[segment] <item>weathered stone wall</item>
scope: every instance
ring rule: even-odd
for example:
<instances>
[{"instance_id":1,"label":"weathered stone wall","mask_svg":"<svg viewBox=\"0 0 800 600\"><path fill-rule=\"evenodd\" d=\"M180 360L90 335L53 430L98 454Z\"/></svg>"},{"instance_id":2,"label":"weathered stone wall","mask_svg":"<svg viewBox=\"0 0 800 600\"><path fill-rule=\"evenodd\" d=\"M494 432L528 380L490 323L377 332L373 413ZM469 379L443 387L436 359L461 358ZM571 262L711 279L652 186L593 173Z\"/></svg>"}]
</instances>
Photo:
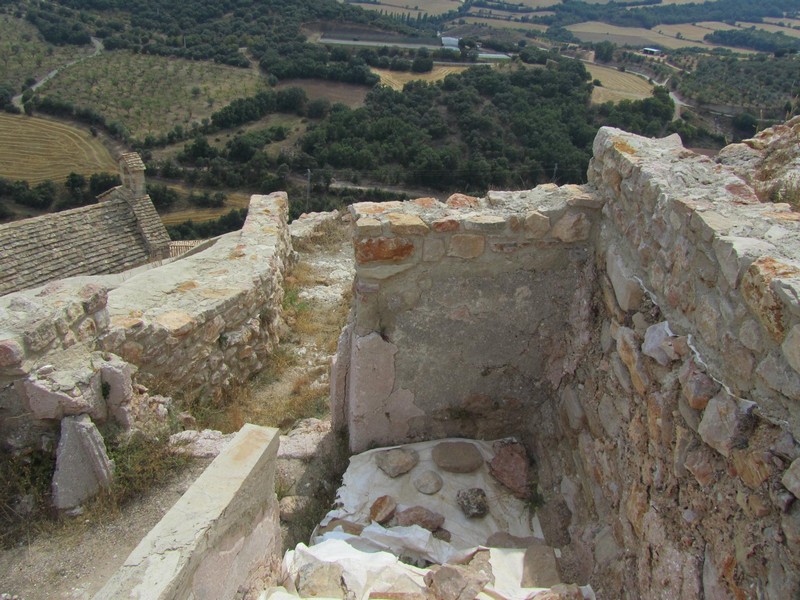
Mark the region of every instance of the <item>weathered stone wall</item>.
<instances>
[{"instance_id":1,"label":"weathered stone wall","mask_svg":"<svg viewBox=\"0 0 800 600\"><path fill-rule=\"evenodd\" d=\"M109 292L109 328L99 339L100 346L139 367L140 379L145 383L160 383L171 389L216 395L262 369L266 358L277 342L283 291L283 274L291 253L291 243L287 226L288 204L285 193L276 193L269 196L252 196L246 223L241 231L220 237L211 248L127 280Z\"/></svg>"},{"instance_id":2,"label":"weathered stone wall","mask_svg":"<svg viewBox=\"0 0 800 600\"><path fill-rule=\"evenodd\" d=\"M98 600L129 598L160 600L192 598L233 598L250 588L260 590L275 583L280 572L281 536L274 482L279 440L278 430L247 424L128 557L123 565L94 598Z\"/></svg>"},{"instance_id":3,"label":"weathered stone wall","mask_svg":"<svg viewBox=\"0 0 800 600\"><path fill-rule=\"evenodd\" d=\"M570 310L569 299L580 275L593 265L588 244L601 206L577 186L548 187L522 193L496 193L483 200L456 194L445 205L429 198L406 203L358 204L351 207L355 221L355 252L357 264L354 319L343 335L334 375L334 424L349 429L351 451L361 451L371 446L450 436L493 437L520 431L524 416L549 398L549 389L538 382L561 375L551 373L555 356L567 353ZM345 384L343 372L350 372Z\"/></svg>"},{"instance_id":4,"label":"weathered stone wall","mask_svg":"<svg viewBox=\"0 0 800 600\"><path fill-rule=\"evenodd\" d=\"M283 294L283 274L291 253L285 193L253 197L243 230L222 236L206 248L157 268L117 275L68 279L0 298L0 447L11 452L36 447L52 451L62 416L88 414L98 424L112 417L124 426L130 425L131 374L138 369L138 381L162 393L175 390L218 396L261 369L277 340ZM125 377L114 375L124 371Z\"/></svg>"},{"instance_id":5,"label":"weathered stone wall","mask_svg":"<svg viewBox=\"0 0 800 600\"><path fill-rule=\"evenodd\" d=\"M545 503L539 515L549 544L561 549L560 569L563 581L590 582L601 598L795 598L800 591L800 420L797 407L800 399L800 242L800 221L787 205L758 203L753 189L730 168L684 150L676 137L653 141L605 127L596 138L587 187L539 188L527 193L493 193L465 209L428 203L381 206L356 205L356 303L351 323L341 338L333 376L334 419L350 429L351 448L452 435L517 434L536 460ZM561 213L540 219L559 197ZM566 240L558 234L572 220Z\"/></svg>"}]
</instances>

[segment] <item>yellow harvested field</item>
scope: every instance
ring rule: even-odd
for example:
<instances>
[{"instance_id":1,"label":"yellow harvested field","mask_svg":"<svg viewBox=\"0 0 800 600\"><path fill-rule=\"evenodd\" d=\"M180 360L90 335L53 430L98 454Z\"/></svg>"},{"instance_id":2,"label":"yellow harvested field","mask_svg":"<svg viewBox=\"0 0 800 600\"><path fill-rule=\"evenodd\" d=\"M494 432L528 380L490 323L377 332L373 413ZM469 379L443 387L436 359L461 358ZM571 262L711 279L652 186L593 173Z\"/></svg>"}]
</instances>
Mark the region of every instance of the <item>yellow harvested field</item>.
<instances>
[{"instance_id":1,"label":"yellow harvested field","mask_svg":"<svg viewBox=\"0 0 800 600\"><path fill-rule=\"evenodd\" d=\"M362 106L369 90L367 86L330 81L307 79L289 79L281 82L274 88L278 90L290 87L298 87L303 88L310 100L324 98L328 100L332 103L342 103L351 108Z\"/></svg>"},{"instance_id":2,"label":"yellow harvested field","mask_svg":"<svg viewBox=\"0 0 800 600\"><path fill-rule=\"evenodd\" d=\"M592 64L585 64L593 79L599 79L603 87L595 87L592 94L592 103L616 102L624 99L635 100L649 97L654 86L644 79L631 73L621 72L615 69Z\"/></svg>"},{"instance_id":3,"label":"yellow harvested field","mask_svg":"<svg viewBox=\"0 0 800 600\"><path fill-rule=\"evenodd\" d=\"M518 4L536 9L545 8L556 5L561 3L561 0L518 0Z\"/></svg>"},{"instance_id":4,"label":"yellow harvested field","mask_svg":"<svg viewBox=\"0 0 800 600\"><path fill-rule=\"evenodd\" d=\"M401 90L405 84L411 81L437 81L443 79L448 75L462 72L470 67L462 66L443 66L435 65L432 71L428 73L422 73L400 72L374 68L371 70L381 78L381 83L390 87L396 90Z\"/></svg>"},{"instance_id":5,"label":"yellow harvested field","mask_svg":"<svg viewBox=\"0 0 800 600\"><path fill-rule=\"evenodd\" d=\"M207 209L195 208L171 212L161 215L161 219L164 225L175 225L183 222L189 220L196 222L202 222L216 219L228 213L232 208L245 208L249 206L250 195L245 193L237 192L226 192L225 206L221 208L209 208ZM188 195L190 190L182 186L176 185L168 185L168 187L176 190L183 195Z\"/></svg>"},{"instance_id":6,"label":"yellow harvested field","mask_svg":"<svg viewBox=\"0 0 800 600\"><path fill-rule=\"evenodd\" d=\"M783 23L787 27L800 27L800 19L786 18L764 17L763 19L766 23L779 24Z\"/></svg>"},{"instance_id":7,"label":"yellow harvested field","mask_svg":"<svg viewBox=\"0 0 800 600\"><path fill-rule=\"evenodd\" d=\"M493 19L478 17L464 17L463 19L459 19L459 21L463 20L466 24L483 24L498 29L516 29L528 31L546 31L547 26L539 24L510 21L499 19Z\"/></svg>"},{"instance_id":8,"label":"yellow harvested field","mask_svg":"<svg viewBox=\"0 0 800 600\"><path fill-rule=\"evenodd\" d=\"M665 35L659 34L655 31L636 27L621 27L599 22L583 22L566 27L571 31L582 41L591 42L610 41L619 45L629 44L633 46L652 46L671 49L695 46L699 44L686 40L681 40Z\"/></svg>"},{"instance_id":9,"label":"yellow harvested field","mask_svg":"<svg viewBox=\"0 0 800 600\"><path fill-rule=\"evenodd\" d=\"M800 37L800 30L779 26L774 24L764 23L737 22L737 25L743 28L748 28L753 27L772 33L782 33L788 36L795 37Z\"/></svg>"},{"instance_id":10,"label":"yellow harvested field","mask_svg":"<svg viewBox=\"0 0 800 600\"><path fill-rule=\"evenodd\" d=\"M16 180L21 179L33 184L48 180L62 181L72 172L87 175L102 172L117 173L118 165L101 142L87 131L50 119L0 113L0 138L3 142L0 146L0 177Z\"/></svg>"},{"instance_id":11,"label":"yellow harvested field","mask_svg":"<svg viewBox=\"0 0 800 600\"><path fill-rule=\"evenodd\" d=\"M459 0L415 0L407 3L400 0L386 0L375 3L365 3L353 2L352 4L368 10L382 10L386 13L404 14L409 13L416 17L417 14L439 15L452 10L457 10L460 5Z\"/></svg>"},{"instance_id":12,"label":"yellow harvested field","mask_svg":"<svg viewBox=\"0 0 800 600\"><path fill-rule=\"evenodd\" d=\"M661 24L654 27L655 32L671 37L681 36L686 40L702 42L705 35L712 33L715 29L689 24L685 24L669 25Z\"/></svg>"},{"instance_id":13,"label":"yellow harvested field","mask_svg":"<svg viewBox=\"0 0 800 600\"><path fill-rule=\"evenodd\" d=\"M736 29L737 27L733 25L722 22L716 21L706 21L694 23L699 27L704 28L711 30L723 30Z\"/></svg>"}]
</instances>

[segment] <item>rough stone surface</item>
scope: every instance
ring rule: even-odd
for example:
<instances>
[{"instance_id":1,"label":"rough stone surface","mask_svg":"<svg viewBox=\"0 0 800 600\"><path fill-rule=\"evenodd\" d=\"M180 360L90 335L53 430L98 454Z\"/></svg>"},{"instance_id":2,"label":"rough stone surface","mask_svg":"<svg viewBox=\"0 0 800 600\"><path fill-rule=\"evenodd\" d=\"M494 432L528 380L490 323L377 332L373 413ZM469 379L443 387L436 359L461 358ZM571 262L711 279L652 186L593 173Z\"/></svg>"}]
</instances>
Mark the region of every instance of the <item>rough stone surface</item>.
<instances>
[{"instance_id":1,"label":"rough stone surface","mask_svg":"<svg viewBox=\"0 0 800 600\"><path fill-rule=\"evenodd\" d=\"M434 494L441 490L443 483L442 477L434 471L429 470L420 474L414 478L413 483L414 487L421 493L428 495Z\"/></svg>"},{"instance_id":2,"label":"rough stone surface","mask_svg":"<svg viewBox=\"0 0 800 600\"><path fill-rule=\"evenodd\" d=\"M346 592L342 582L343 568L337 563L326 562L324 563L314 563L303 565L300 570L297 577L296 588L301 597L318 597L344 599Z\"/></svg>"},{"instance_id":3,"label":"rough stone surface","mask_svg":"<svg viewBox=\"0 0 800 600\"><path fill-rule=\"evenodd\" d=\"M459 507L467 518L477 518L485 516L489 511L489 503L485 491L480 488L470 488L457 491L456 499Z\"/></svg>"},{"instance_id":4,"label":"rough stone surface","mask_svg":"<svg viewBox=\"0 0 800 600\"><path fill-rule=\"evenodd\" d=\"M528 475L528 461L525 449L521 444L514 442L496 442L494 446L495 455L489 463L489 473L510 490L517 498L527 498L530 494Z\"/></svg>"},{"instance_id":5,"label":"rough stone surface","mask_svg":"<svg viewBox=\"0 0 800 600\"><path fill-rule=\"evenodd\" d=\"M397 507L397 503L391 496L385 495L376 499L370 508L370 512L369 516L370 520L383 524L390 520L394 515Z\"/></svg>"},{"instance_id":6,"label":"rough stone surface","mask_svg":"<svg viewBox=\"0 0 800 600\"><path fill-rule=\"evenodd\" d=\"M643 298L643 292L640 283L634 279L632 275L622 261L622 258L613 247L607 251L606 266L606 270L613 288L617 302L623 311L637 310L641 303Z\"/></svg>"},{"instance_id":7,"label":"rough stone surface","mask_svg":"<svg viewBox=\"0 0 800 600\"><path fill-rule=\"evenodd\" d=\"M435 600L474 600L487 584L490 579L480 572L475 572L465 567L458 565L445 565L426 576L425 580Z\"/></svg>"},{"instance_id":8,"label":"rough stone surface","mask_svg":"<svg viewBox=\"0 0 800 600\"><path fill-rule=\"evenodd\" d=\"M561 583L561 577L559 573L553 548L540 543L536 543L531 545L526 549L523 561L522 587L530 587L549 588Z\"/></svg>"},{"instance_id":9,"label":"rough stone surface","mask_svg":"<svg viewBox=\"0 0 800 600\"><path fill-rule=\"evenodd\" d=\"M714 448L724 456L729 457L732 448L746 444L746 437L750 430L752 423L752 419L749 413L753 406L744 406L738 401L723 391L708 402L699 426L698 432L705 443Z\"/></svg>"},{"instance_id":10,"label":"rough stone surface","mask_svg":"<svg viewBox=\"0 0 800 600\"><path fill-rule=\"evenodd\" d=\"M484 459L481 453L474 445L467 442L442 442L434 447L432 453L432 457L437 466L442 470L455 473L468 473L478 470L484 463Z\"/></svg>"},{"instance_id":11,"label":"rough stone surface","mask_svg":"<svg viewBox=\"0 0 800 600\"><path fill-rule=\"evenodd\" d=\"M223 435L220 431L206 429L201 431L189 430L177 433L170 436L169 443L175 453L184 454L197 458L213 458L220 454L227 446L233 438L234 434Z\"/></svg>"},{"instance_id":12,"label":"rough stone surface","mask_svg":"<svg viewBox=\"0 0 800 600\"><path fill-rule=\"evenodd\" d=\"M393 449L375 454L375 462L380 469L390 477L394 478L404 474L412 470L419 463L419 457L416 451L402 448Z\"/></svg>"},{"instance_id":13,"label":"rough stone surface","mask_svg":"<svg viewBox=\"0 0 800 600\"><path fill-rule=\"evenodd\" d=\"M417 525L430 531L435 531L444 525L445 517L442 515L420 506L415 506L396 513L396 521L399 526L404 526Z\"/></svg>"},{"instance_id":14,"label":"rough stone surface","mask_svg":"<svg viewBox=\"0 0 800 600\"><path fill-rule=\"evenodd\" d=\"M800 459L795 459L784 473L782 477L781 482L795 497L800 498Z\"/></svg>"},{"instance_id":15,"label":"rough stone surface","mask_svg":"<svg viewBox=\"0 0 800 600\"><path fill-rule=\"evenodd\" d=\"M102 488L109 486L113 478L114 464L107 456L105 444L101 435L88 415L64 417L61 421L61 435L56 454L56 467L52 483L53 505L60 510L74 508L93 496Z\"/></svg>"}]
</instances>

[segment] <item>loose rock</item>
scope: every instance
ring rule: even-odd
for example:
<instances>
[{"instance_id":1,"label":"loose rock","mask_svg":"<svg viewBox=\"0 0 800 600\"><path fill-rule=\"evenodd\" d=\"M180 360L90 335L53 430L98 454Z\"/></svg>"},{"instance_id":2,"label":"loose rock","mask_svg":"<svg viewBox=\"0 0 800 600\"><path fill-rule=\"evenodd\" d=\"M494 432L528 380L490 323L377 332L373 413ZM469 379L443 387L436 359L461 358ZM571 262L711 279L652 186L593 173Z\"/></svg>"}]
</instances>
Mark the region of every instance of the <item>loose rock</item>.
<instances>
[{"instance_id":1,"label":"loose rock","mask_svg":"<svg viewBox=\"0 0 800 600\"><path fill-rule=\"evenodd\" d=\"M495 455L489 464L489 470L491 475L507 488L518 498L524 499L528 497L530 493L528 478L528 461L524 446L516 442L501 441L495 443L493 447Z\"/></svg>"},{"instance_id":2,"label":"loose rock","mask_svg":"<svg viewBox=\"0 0 800 600\"><path fill-rule=\"evenodd\" d=\"M459 565L445 565L434 572L426 574L425 581L437 600L474 600L488 583L488 579L483 573L477 573Z\"/></svg>"},{"instance_id":3,"label":"loose rock","mask_svg":"<svg viewBox=\"0 0 800 600\"><path fill-rule=\"evenodd\" d=\"M557 566L554 550L540 541L528 547L524 555L523 564L522 587L542 587L549 588L562 582Z\"/></svg>"},{"instance_id":4,"label":"loose rock","mask_svg":"<svg viewBox=\"0 0 800 600\"><path fill-rule=\"evenodd\" d=\"M443 481L440 475L433 471L426 471L416 478L414 479L413 483L418 492L428 495L436 494L442 487Z\"/></svg>"},{"instance_id":5,"label":"loose rock","mask_svg":"<svg viewBox=\"0 0 800 600\"><path fill-rule=\"evenodd\" d=\"M436 465L445 471L457 473L467 473L474 472L483 465L484 461L483 457L478 449L472 444L468 442L442 442L434 447L432 451L432 457Z\"/></svg>"},{"instance_id":6,"label":"loose rock","mask_svg":"<svg viewBox=\"0 0 800 600\"><path fill-rule=\"evenodd\" d=\"M488 501L484 490L480 488L461 489L457 494L457 501L463 513L469 518L476 518L485 516L489 511Z\"/></svg>"},{"instance_id":7,"label":"loose rock","mask_svg":"<svg viewBox=\"0 0 800 600\"><path fill-rule=\"evenodd\" d=\"M406 526L417 525L432 532L440 528L443 524L445 520L444 516L420 506L415 506L400 512L396 514L396 518L398 526Z\"/></svg>"},{"instance_id":8,"label":"loose rock","mask_svg":"<svg viewBox=\"0 0 800 600\"><path fill-rule=\"evenodd\" d=\"M375 500L370 509L370 520L383 524L389 521L395 514L397 506L396 501L391 496L385 495Z\"/></svg>"},{"instance_id":9,"label":"loose rock","mask_svg":"<svg viewBox=\"0 0 800 600\"><path fill-rule=\"evenodd\" d=\"M378 467L390 477L395 478L413 469L419 463L419 457L416 451L407 449L396 448L376 454L375 460Z\"/></svg>"}]
</instances>

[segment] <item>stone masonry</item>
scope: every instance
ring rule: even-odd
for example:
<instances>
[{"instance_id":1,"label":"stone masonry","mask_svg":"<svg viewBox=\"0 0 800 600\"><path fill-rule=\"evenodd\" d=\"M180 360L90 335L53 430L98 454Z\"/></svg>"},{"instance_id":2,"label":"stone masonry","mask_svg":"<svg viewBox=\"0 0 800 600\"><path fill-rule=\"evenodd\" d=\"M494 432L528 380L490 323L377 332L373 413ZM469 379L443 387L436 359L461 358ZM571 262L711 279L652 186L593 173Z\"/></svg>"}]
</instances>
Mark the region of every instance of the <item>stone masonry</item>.
<instances>
[{"instance_id":1,"label":"stone masonry","mask_svg":"<svg viewBox=\"0 0 800 600\"><path fill-rule=\"evenodd\" d=\"M762 203L738 170L685 150L676 136L656 141L604 127L596 137L587 186L541 186L529 192L491 192L484 199L453 195L445 205L431 200L352 206L357 265L354 310L334 363L332 394L335 426L348 430L351 449L450 435L484 438L498 434L519 436L535 459L545 503L538 513L549 545L560 549L559 571L577 584L590 583L602 598L790 598L800 594L800 418L797 407L800 399L800 220L787 204ZM798 118L746 145L763 164L770 147L786 147L779 138L799 133Z\"/></svg>"}]
</instances>

